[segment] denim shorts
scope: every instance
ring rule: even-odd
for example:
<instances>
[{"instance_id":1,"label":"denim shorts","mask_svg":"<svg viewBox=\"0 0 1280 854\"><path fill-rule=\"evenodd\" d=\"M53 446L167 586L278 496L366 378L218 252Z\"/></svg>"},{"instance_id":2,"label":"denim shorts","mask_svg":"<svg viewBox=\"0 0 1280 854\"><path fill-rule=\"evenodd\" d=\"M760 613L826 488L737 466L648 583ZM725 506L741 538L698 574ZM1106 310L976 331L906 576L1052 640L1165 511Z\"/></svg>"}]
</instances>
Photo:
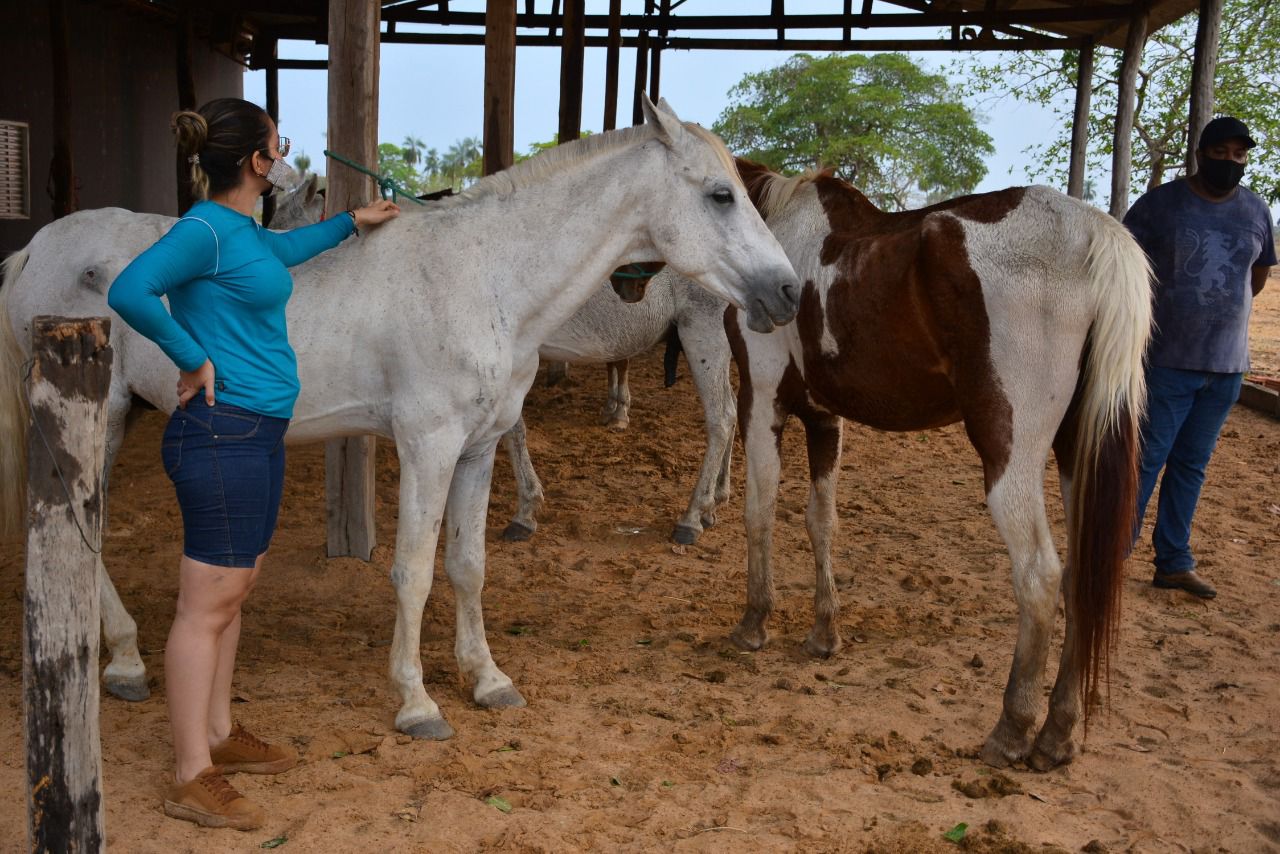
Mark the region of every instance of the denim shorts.
<instances>
[{"instance_id":1,"label":"denim shorts","mask_svg":"<svg viewBox=\"0 0 1280 854\"><path fill-rule=\"evenodd\" d=\"M174 484L184 523L184 554L194 560L219 566L251 568L268 547L274 531L282 492L285 461L284 437L290 420L262 415L226 403L208 406L200 393L182 409L175 409L162 436L161 455L165 471Z\"/></svg>"}]
</instances>

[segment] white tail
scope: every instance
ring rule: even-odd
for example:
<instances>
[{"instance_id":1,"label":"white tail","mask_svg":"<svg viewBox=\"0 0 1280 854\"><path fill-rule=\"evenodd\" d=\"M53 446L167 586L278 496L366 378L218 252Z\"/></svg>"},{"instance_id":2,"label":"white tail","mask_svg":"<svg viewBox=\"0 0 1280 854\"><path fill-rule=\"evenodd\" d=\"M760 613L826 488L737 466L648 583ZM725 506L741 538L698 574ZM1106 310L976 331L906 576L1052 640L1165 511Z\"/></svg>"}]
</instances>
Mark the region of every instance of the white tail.
<instances>
[{"instance_id":1,"label":"white tail","mask_svg":"<svg viewBox=\"0 0 1280 854\"><path fill-rule=\"evenodd\" d=\"M0 538L8 538L20 534L24 529L26 483L28 410L23 387L23 366L25 358L14 333L7 306L13 283L21 273L28 259L28 251L24 249L8 257L3 263L3 278L0 284Z\"/></svg>"}]
</instances>

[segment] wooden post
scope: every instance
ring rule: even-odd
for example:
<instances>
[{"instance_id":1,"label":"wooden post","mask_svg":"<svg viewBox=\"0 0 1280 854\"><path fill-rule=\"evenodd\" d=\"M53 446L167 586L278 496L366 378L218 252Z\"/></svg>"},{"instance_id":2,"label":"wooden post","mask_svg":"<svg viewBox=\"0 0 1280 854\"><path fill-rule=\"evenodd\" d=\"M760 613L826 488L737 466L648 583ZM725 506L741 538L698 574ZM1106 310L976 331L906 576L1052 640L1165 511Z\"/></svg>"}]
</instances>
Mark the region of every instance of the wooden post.
<instances>
[{"instance_id":1,"label":"wooden post","mask_svg":"<svg viewBox=\"0 0 1280 854\"><path fill-rule=\"evenodd\" d=\"M185 4L180 7L176 24L176 68L177 102L179 110L194 110L198 107L195 88L191 47L193 36L190 8ZM178 215L183 216L195 202L190 181L192 165L188 161L186 152L178 151L176 155L176 170Z\"/></svg>"},{"instance_id":2,"label":"wooden post","mask_svg":"<svg viewBox=\"0 0 1280 854\"><path fill-rule=\"evenodd\" d=\"M651 47L651 55L649 79L649 96L652 102L656 104L660 97L661 55L664 43L668 34L668 29L666 25L666 19L670 11L670 0L660 0L660 22L657 42Z\"/></svg>"},{"instance_id":3,"label":"wooden post","mask_svg":"<svg viewBox=\"0 0 1280 854\"><path fill-rule=\"evenodd\" d=\"M610 0L608 40L606 51L605 97L602 130L607 131L617 128L618 87L621 38L621 0Z\"/></svg>"},{"instance_id":4,"label":"wooden post","mask_svg":"<svg viewBox=\"0 0 1280 854\"><path fill-rule=\"evenodd\" d=\"M53 154L50 170L50 180L52 192L52 217L56 219L78 210L78 204L71 143L72 98L70 84L69 42L67 24L67 0L52 0L48 5L50 25L50 57L53 74Z\"/></svg>"},{"instance_id":5,"label":"wooden post","mask_svg":"<svg viewBox=\"0 0 1280 854\"><path fill-rule=\"evenodd\" d=\"M1195 174L1197 167L1195 156L1200 134L1214 112L1216 68L1217 64L1223 0L1201 0L1192 71L1185 169L1187 175Z\"/></svg>"},{"instance_id":6,"label":"wooden post","mask_svg":"<svg viewBox=\"0 0 1280 854\"><path fill-rule=\"evenodd\" d=\"M508 168L514 163L514 93L516 50L516 10L514 0L487 0L485 21L485 53L483 159L483 170L486 175Z\"/></svg>"},{"instance_id":7,"label":"wooden post","mask_svg":"<svg viewBox=\"0 0 1280 854\"><path fill-rule=\"evenodd\" d=\"M95 561L101 546L108 387L112 362L108 318L77 319L42 316L33 319L33 366L26 386L32 414L28 438L28 497L23 646L23 695L26 741L28 850L34 852L98 852L105 844L99 729L99 591Z\"/></svg>"},{"instance_id":8,"label":"wooden post","mask_svg":"<svg viewBox=\"0 0 1280 854\"><path fill-rule=\"evenodd\" d=\"M649 37L647 30L643 30L638 33L636 52L635 79L633 93L633 125L638 125L644 122L642 100L647 84L647 56Z\"/></svg>"},{"instance_id":9,"label":"wooden post","mask_svg":"<svg viewBox=\"0 0 1280 854\"><path fill-rule=\"evenodd\" d=\"M579 138L581 131L582 96L585 41L585 0L565 0L564 7L563 32L561 62L558 142L562 144Z\"/></svg>"},{"instance_id":10,"label":"wooden post","mask_svg":"<svg viewBox=\"0 0 1280 854\"><path fill-rule=\"evenodd\" d=\"M265 85L265 109L279 129L279 70L276 62L278 54L278 41L273 35L261 34L254 39L254 58L256 66L261 55L266 61L265 72L266 78ZM262 221L264 226L269 226L275 214L275 197L270 194L263 199Z\"/></svg>"},{"instance_id":11,"label":"wooden post","mask_svg":"<svg viewBox=\"0 0 1280 854\"><path fill-rule=\"evenodd\" d=\"M1117 114L1113 147L1112 182L1110 204L1110 213L1118 219L1122 218L1129 206L1130 174L1132 162L1132 135L1134 120L1136 78L1147 36L1148 13L1144 3L1136 3L1129 25L1120 73Z\"/></svg>"},{"instance_id":12,"label":"wooden post","mask_svg":"<svg viewBox=\"0 0 1280 854\"><path fill-rule=\"evenodd\" d=\"M1093 71L1094 47L1093 39L1086 37L1083 41L1079 50L1075 107L1073 119L1068 185L1068 194L1076 198L1083 198Z\"/></svg>"},{"instance_id":13,"label":"wooden post","mask_svg":"<svg viewBox=\"0 0 1280 854\"><path fill-rule=\"evenodd\" d=\"M378 0L329 0L328 148L359 163L376 164L380 5ZM376 442L371 436L326 441L326 484L329 557L352 556L368 560L377 541L374 511ZM327 216L373 201L376 190L371 178L334 162L328 166Z\"/></svg>"}]
</instances>

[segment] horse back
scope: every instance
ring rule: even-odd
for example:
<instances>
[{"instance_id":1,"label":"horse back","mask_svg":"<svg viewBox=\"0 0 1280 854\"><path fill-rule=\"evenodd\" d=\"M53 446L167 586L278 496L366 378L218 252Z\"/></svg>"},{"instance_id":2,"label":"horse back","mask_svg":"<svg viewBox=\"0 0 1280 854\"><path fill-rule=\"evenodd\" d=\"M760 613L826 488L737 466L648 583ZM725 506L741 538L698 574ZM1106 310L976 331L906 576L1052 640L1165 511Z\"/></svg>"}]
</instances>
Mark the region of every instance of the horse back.
<instances>
[{"instance_id":1,"label":"horse back","mask_svg":"<svg viewBox=\"0 0 1280 854\"><path fill-rule=\"evenodd\" d=\"M805 382L812 397L835 414L884 430L917 430L960 421L974 399L985 397L998 385L990 353L991 332L981 281L969 256L965 238L966 222L994 224L1015 208L1022 198L1019 190L968 197L923 210L892 214L848 204L820 180L816 184L831 231L822 239L820 281L806 281L796 327L802 343Z\"/></svg>"}]
</instances>

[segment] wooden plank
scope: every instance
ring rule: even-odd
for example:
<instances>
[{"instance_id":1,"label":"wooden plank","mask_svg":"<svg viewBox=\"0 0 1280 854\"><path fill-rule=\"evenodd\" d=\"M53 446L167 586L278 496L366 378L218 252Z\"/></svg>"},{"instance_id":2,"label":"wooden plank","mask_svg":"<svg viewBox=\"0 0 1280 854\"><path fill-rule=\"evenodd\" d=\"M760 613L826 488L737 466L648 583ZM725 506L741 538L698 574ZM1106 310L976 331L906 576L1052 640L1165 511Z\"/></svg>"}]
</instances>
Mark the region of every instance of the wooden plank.
<instances>
[{"instance_id":1,"label":"wooden plank","mask_svg":"<svg viewBox=\"0 0 1280 854\"><path fill-rule=\"evenodd\" d=\"M605 96L603 123L603 131L617 128L617 116L621 33L621 0L610 0L609 31L606 53Z\"/></svg>"},{"instance_id":2,"label":"wooden plank","mask_svg":"<svg viewBox=\"0 0 1280 854\"><path fill-rule=\"evenodd\" d=\"M1197 172L1195 153L1201 132L1213 115L1215 103L1215 80L1218 57L1223 0L1200 0L1200 9L1193 60L1185 167L1187 176Z\"/></svg>"},{"instance_id":3,"label":"wooden plank","mask_svg":"<svg viewBox=\"0 0 1280 854\"><path fill-rule=\"evenodd\" d=\"M112 361L109 318L77 319L41 316L32 320L33 366L25 389L32 408L28 440L28 498L23 641L23 705L26 739L28 851L37 852L101 852L105 843L99 728L99 593L96 567L102 536L107 400Z\"/></svg>"},{"instance_id":4,"label":"wooden plank","mask_svg":"<svg viewBox=\"0 0 1280 854\"><path fill-rule=\"evenodd\" d=\"M647 83L647 55L649 39L647 30L641 30L636 45L636 57L635 74L633 90L633 125L638 125L644 122L642 99Z\"/></svg>"},{"instance_id":5,"label":"wooden plank","mask_svg":"<svg viewBox=\"0 0 1280 854\"><path fill-rule=\"evenodd\" d=\"M514 163L514 93L516 50L516 9L513 0L488 0L484 17L485 31L483 43L485 47L483 170L486 175L508 168Z\"/></svg>"},{"instance_id":6,"label":"wooden plank","mask_svg":"<svg viewBox=\"0 0 1280 854\"><path fill-rule=\"evenodd\" d=\"M73 108L70 75L67 0L50 0L48 5L50 26L50 57L53 81L53 103L52 107L53 153L49 174L52 196L52 217L56 219L78 210L78 198L71 141L72 137L71 119Z\"/></svg>"},{"instance_id":7,"label":"wooden plank","mask_svg":"<svg viewBox=\"0 0 1280 854\"><path fill-rule=\"evenodd\" d=\"M847 50L874 51L913 51L1062 50L1078 45L1078 39L1029 35L977 42L956 38L886 39L812 39L790 38L779 44L775 38L760 39L701 38L669 37L662 42L664 50L757 50L828 51ZM432 32L383 34L382 43L449 45L480 45L485 43L484 36L477 34ZM521 47L560 47L562 41L541 36L521 36L516 37L516 44ZM644 43L646 56L653 41L643 30L639 36L623 36L622 47L638 48ZM324 68L325 60L287 60L280 60L280 68ZM607 37L587 35L585 42L588 48L607 47Z\"/></svg>"},{"instance_id":8,"label":"wooden plank","mask_svg":"<svg viewBox=\"0 0 1280 854\"><path fill-rule=\"evenodd\" d=\"M1148 15L1144 8L1135 12L1130 22L1120 72L1117 113L1113 146L1112 181L1110 204L1110 213L1119 220L1129 207L1130 175L1132 156L1132 136L1136 95L1136 79L1146 38Z\"/></svg>"},{"instance_id":9,"label":"wooden plank","mask_svg":"<svg viewBox=\"0 0 1280 854\"><path fill-rule=\"evenodd\" d=\"M1094 46L1092 39L1086 38L1080 48L1079 57L1075 105L1073 118L1068 183L1068 194L1076 198L1083 198L1087 149L1089 117L1093 74Z\"/></svg>"},{"instance_id":10,"label":"wooden plank","mask_svg":"<svg viewBox=\"0 0 1280 854\"><path fill-rule=\"evenodd\" d=\"M190 7L184 4L180 9L176 25L176 58L177 110L196 110L198 106L194 77L192 54L193 31ZM179 217L184 215L195 202L191 182L192 165L188 162L186 153L179 150L176 154L177 205Z\"/></svg>"},{"instance_id":11,"label":"wooden plank","mask_svg":"<svg viewBox=\"0 0 1280 854\"><path fill-rule=\"evenodd\" d=\"M656 104L661 96L660 91L661 67L661 57L669 30L665 22L668 18L670 10L670 0L660 0L659 19L664 22L660 26L657 36L650 44L650 66L648 86L650 99Z\"/></svg>"},{"instance_id":12,"label":"wooden plank","mask_svg":"<svg viewBox=\"0 0 1280 854\"><path fill-rule=\"evenodd\" d=\"M329 55L332 65L328 78L328 148L358 163L377 164L379 37L379 0L329 0ZM326 442L326 475L328 556L354 556L368 561L377 539L374 513L376 444L373 437L363 436ZM333 162L329 165L326 204L328 217L376 199L376 186L371 178Z\"/></svg>"},{"instance_id":13,"label":"wooden plank","mask_svg":"<svg viewBox=\"0 0 1280 854\"><path fill-rule=\"evenodd\" d=\"M562 143L578 139L581 132L582 99L585 34L583 23L585 11L585 0L564 0L563 37L561 55L560 93L558 139Z\"/></svg>"},{"instance_id":14,"label":"wooden plank","mask_svg":"<svg viewBox=\"0 0 1280 854\"><path fill-rule=\"evenodd\" d=\"M266 110L279 129L279 69L272 64L265 69L266 80L265 85ZM278 40L269 34L260 34L254 41L254 56L256 61L261 50L264 59L274 60L278 52ZM262 221L265 226L269 226L275 214L275 197L269 194L263 201Z\"/></svg>"}]
</instances>

